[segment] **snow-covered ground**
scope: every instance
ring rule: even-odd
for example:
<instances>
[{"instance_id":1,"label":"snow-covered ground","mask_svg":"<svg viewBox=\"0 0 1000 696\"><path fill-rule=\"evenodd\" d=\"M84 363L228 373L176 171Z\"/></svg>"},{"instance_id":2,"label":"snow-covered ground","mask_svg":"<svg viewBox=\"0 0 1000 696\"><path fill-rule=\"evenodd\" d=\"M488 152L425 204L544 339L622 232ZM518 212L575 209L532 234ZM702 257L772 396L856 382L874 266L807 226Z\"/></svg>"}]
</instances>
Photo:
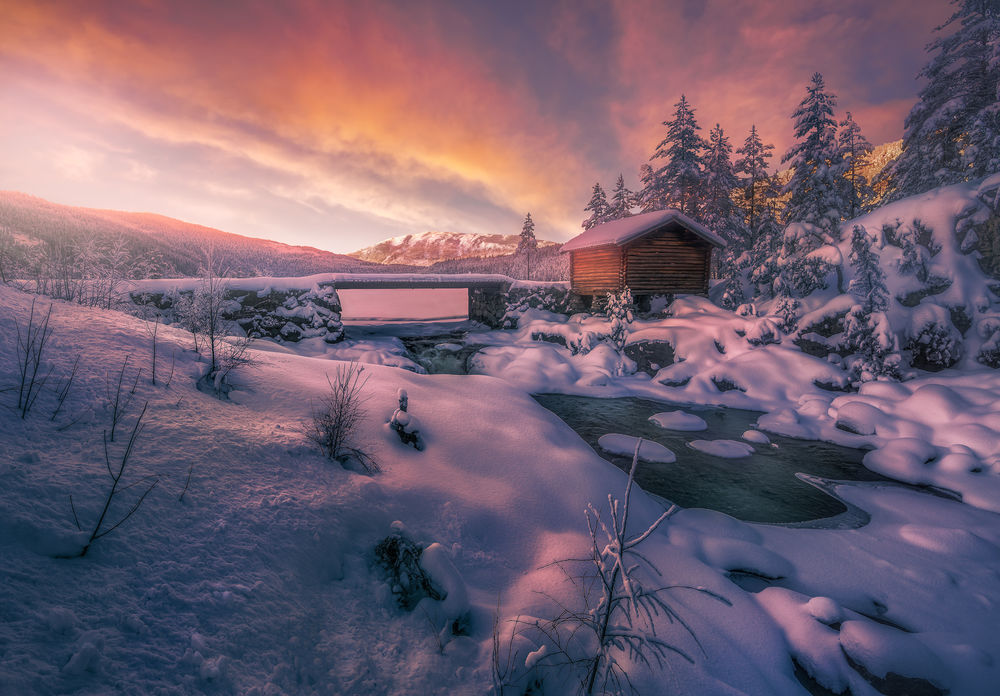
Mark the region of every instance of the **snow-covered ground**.
<instances>
[{"instance_id":1,"label":"snow-covered ground","mask_svg":"<svg viewBox=\"0 0 1000 696\"><path fill-rule=\"evenodd\" d=\"M761 410L760 429L873 447L865 463L891 476L960 491L965 502L887 484L838 484L835 493L871 517L858 529L814 529L748 524L708 510L682 509L643 543L643 553L664 575L645 582L696 587L718 594L672 589L667 598L698 640L662 615L655 619L656 633L688 654L649 669L620 656L640 694L805 694L795 664L830 691L870 695L888 674L922 679L952 694L992 694L1000 680L1000 550L999 375L990 369L945 371L899 384L876 382L851 395L817 387L843 379L838 368L783 345L750 346L736 331L752 321L692 298L677 302L671 317L634 324L632 338L668 335L679 353L690 357L653 375L632 372L615 350L600 342L585 354L530 339L536 331L588 342L601 331L600 318L567 320L532 310L518 330L470 336L467 341L490 344L475 359L476 376L420 375L392 339L369 337L332 346L258 344L259 368L241 373L227 403L194 388L201 370L187 333L161 326L156 387L149 382L150 338L140 320L56 302L48 358L55 386L80 356L80 369L64 407L52 421L56 390L48 388L24 420L12 408L17 392L0 391L0 550L0 693L482 694L491 690L492 623L499 603L501 636L525 622L556 617L559 602L578 607L578 591L551 562L586 555L590 541L583 512L589 502L604 512L609 493L621 497L626 477L528 394L549 391L605 396L630 395ZM109 482L101 438L111 419L106 395L127 355L126 382L142 367L132 405L108 451L114 462L143 402L150 402L125 480L160 479L135 516L76 560L56 558L79 550L87 528L97 519ZM383 468L375 476L348 470L324 460L301 434L313 405L344 358L367 362L366 412L357 441ZM404 612L374 561L374 545L398 529L427 547L425 569L449 597ZM25 327L32 297L0 286L0 390L17 384L16 324ZM516 694L540 676L546 695L572 691L527 633L511 643ZM422 451L403 445L387 425L402 387L421 426ZM663 512L662 501L634 492L630 520L637 533ZM139 483L111 511L116 520L145 487ZM468 609L468 635L453 636L447 627ZM898 694L912 687L890 675ZM724 378L744 389L718 390ZM663 425L691 421L672 414ZM162 385L175 359L172 383Z\"/></svg>"}]
</instances>

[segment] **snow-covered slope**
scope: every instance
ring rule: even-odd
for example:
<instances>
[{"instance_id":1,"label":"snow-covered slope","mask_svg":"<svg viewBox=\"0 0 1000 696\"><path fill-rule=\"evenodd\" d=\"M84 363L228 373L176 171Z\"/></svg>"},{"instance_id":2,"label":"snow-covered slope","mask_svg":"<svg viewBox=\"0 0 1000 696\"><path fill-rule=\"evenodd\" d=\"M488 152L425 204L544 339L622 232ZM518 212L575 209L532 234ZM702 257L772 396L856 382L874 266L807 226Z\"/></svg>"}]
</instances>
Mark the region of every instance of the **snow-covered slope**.
<instances>
[{"instance_id":1,"label":"snow-covered slope","mask_svg":"<svg viewBox=\"0 0 1000 696\"><path fill-rule=\"evenodd\" d=\"M344 255L305 246L293 246L271 240L242 236L156 214L96 209L63 205L18 192L0 191L0 225L14 234L14 240L30 246L45 241L79 247L91 242L107 242L123 238L132 259L140 259L149 264L149 273L162 276L184 275L195 276L204 260L204 250L211 245L216 263L234 275L305 275L324 272L361 272L371 268L381 270L379 266Z\"/></svg>"},{"instance_id":2,"label":"snow-covered slope","mask_svg":"<svg viewBox=\"0 0 1000 696\"><path fill-rule=\"evenodd\" d=\"M350 256L363 260L386 264L408 264L420 266L429 266L437 262L470 257L488 257L512 254L518 246L519 235L489 235L434 231L428 231L389 239L354 252ZM549 246L556 243L539 240L539 246Z\"/></svg>"},{"instance_id":3,"label":"snow-covered slope","mask_svg":"<svg viewBox=\"0 0 1000 696\"><path fill-rule=\"evenodd\" d=\"M158 385L149 383L150 335L136 318L56 302L45 366L53 380L24 420L11 407L17 396L16 326L26 327L33 298L0 285L0 616L0 693L483 694L491 691L494 612L499 608L499 663L512 692L521 693L537 678L547 696L575 693L576 681L545 655L532 621L556 618L562 606L584 610L578 588L551 562L586 555L590 542L583 513L589 501L605 514L609 492L620 498L626 477L517 386L486 376L419 375L390 367L366 366L365 411L356 442L379 461L383 472L371 476L345 470L314 452L301 433L313 403L340 362L280 350L256 353L261 366L241 375L228 403L194 388L203 366L190 349L190 334L160 326ZM806 695L794 673L796 663L828 690L875 695L870 675L920 678L954 694L989 695L1000 677L1000 647L994 639L1000 613L1000 519L997 514L925 493L880 484L842 485L836 493L870 513L871 523L859 529L798 529L747 524L707 510L683 509L643 543L643 553L664 575L643 575L644 587L679 586L663 594L698 639L663 614L654 618L657 636L684 651L648 667L616 654L640 693ZM109 482L101 436L112 419L106 395L127 356L126 380L140 367L133 403L108 449L112 463L120 457L141 402L150 404L124 482L129 487L110 512L116 520L154 476L159 482L133 518L94 545L85 558L57 558L78 551L89 529L99 514ZM424 599L414 612L402 611L372 557L376 542L400 528L427 548L426 572L449 593L444 602ZM420 420L424 451L402 445L385 424L396 407L398 388L407 389L410 413ZM634 490L629 522L637 534L663 511L662 504ZM524 349L519 370L500 369L521 383L528 363L553 386L570 368L553 362L553 372ZM62 410L53 418L59 391L78 354L81 366ZM754 383L781 382L783 367L752 373ZM452 635L454 612L469 609L466 635ZM596 375L605 356L597 350L564 361L591 362ZM747 591L737 581L748 573L760 578L761 592ZM650 380L632 377L621 388L653 390ZM607 372L593 389L616 389ZM780 404L781 387L761 390ZM693 331L702 321L693 314L685 321Z\"/></svg>"}]
</instances>

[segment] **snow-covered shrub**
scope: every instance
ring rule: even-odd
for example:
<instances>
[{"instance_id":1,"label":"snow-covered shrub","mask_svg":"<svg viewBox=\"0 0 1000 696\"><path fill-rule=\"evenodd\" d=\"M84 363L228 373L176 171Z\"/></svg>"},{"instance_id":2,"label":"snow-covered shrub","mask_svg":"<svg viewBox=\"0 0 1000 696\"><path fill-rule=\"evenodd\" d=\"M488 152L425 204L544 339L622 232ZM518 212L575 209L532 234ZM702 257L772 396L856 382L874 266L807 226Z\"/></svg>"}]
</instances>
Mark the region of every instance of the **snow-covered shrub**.
<instances>
[{"instance_id":1,"label":"snow-covered shrub","mask_svg":"<svg viewBox=\"0 0 1000 696\"><path fill-rule=\"evenodd\" d=\"M563 606L560 615L550 620L520 621L522 636L534 641L538 647L524 660L526 669L540 668L557 669L565 667L576 670L582 694L620 694L629 692L631 684L627 663L662 666L673 653L693 663L693 658L678 646L657 635L654 619L662 615L667 621L682 626L697 643L697 638L666 597L668 592L682 590L703 594L731 606L729 600L704 588L681 585L663 585L662 574L637 548L679 509L673 505L643 531L633 536L628 533L631 493L637 468L641 438L636 444L623 501L608 495L609 517L605 519L593 504L588 504L586 515L591 543L586 559L559 560L554 563L579 590L585 605L577 609Z\"/></svg>"},{"instance_id":2,"label":"snow-covered shrub","mask_svg":"<svg viewBox=\"0 0 1000 696\"><path fill-rule=\"evenodd\" d=\"M988 317L980 322L978 326L978 333L984 340L976 357L976 361L984 365L995 369L1000 368L1000 318L994 317Z\"/></svg>"},{"instance_id":3,"label":"snow-covered shrub","mask_svg":"<svg viewBox=\"0 0 1000 696\"><path fill-rule=\"evenodd\" d=\"M503 328L518 328L520 316L529 309L538 309L558 314L567 315L571 313L572 298L568 287L563 285L537 286L519 286L515 285L510 288L505 297L506 308L501 324Z\"/></svg>"},{"instance_id":4,"label":"snow-covered shrub","mask_svg":"<svg viewBox=\"0 0 1000 696\"><path fill-rule=\"evenodd\" d=\"M420 557L424 549L398 529L378 543L374 550L376 562L384 571L391 589L400 607L411 612L423 598L428 597L435 600L441 600L444 594L435 586L420 564Z\"/></svg>"},{"instance_id":5,"label":"snow-covered shrub","mask_svg":"<svg viewBox=\"0 0 1000 696\"><path fill-rule=\"evenodd\" d=\"M387 425L397 434L404 445L411 445L418 450L423 450L423 445L420 438L420 425L417 418L408 413L408 396L405 389L399 389L397 393L398 405Z\"/></svg>"},{"instance_id":6,"label":"snow-covered shrub","mask_svg":"<svg viewBox=\"0 0 1000 696\"><path fill-rule=\"evenodd\" d=\"M829 287L829 276L835 272L835 267L825 259L819 256L810 255L802 257L795 257L785 263L781 268L779 281L780 291L798 297L804 297L819 290L823 290Z\"/></svg>"},{"instance_id":7,"label":"snow-covered shrub","mask_svg":"<svg viewBox=\"0 0 1000 696\"><path fill-rule=\"evenodd\" d=\"M328 459L344 463L354 460L371 473L380 469L373 458L362 450L351 444L355 434L366 413L363 406L368 397L364 392L368 377L363 366L353 362L338 366L334 380L327 374L328 390L313 407L311 419L305 430L306 437L320 448Z\"/></svg>"},{"instance_id":8,"label":"snow-covered shrub","mask_svg":"<svg viewBox=\"0 0 1000 696\"><path fill-rule=\"evenodd\" d=\"M627 286L618 294L608 293L607 300L606 312L610 325L610 340L619 352L623 352L628 334L629 326L633 320L633 298L630 290Z\"/></svg>"},{"instance_id":9,"label":"snow-covered shrub","mask_svg":"<svg viewBox=\"0 0 1000 696\"><path fill-rule=\"evenodd\" d=\"M790 334L796 330L798 322L798 318L797 314L800 304L798 300L781 294L776 300L771 309L770 316L774 318L777 323L777 327L785 334Z\"/></svg>"},{"instance_id":10,"label":"snow-covered shrub","mask_svg":"<svg viewBox=\"0 0 1000 696\"><path fill-rule=\"evenodd\" d=\"M913 312L907 334L908 338L905 348L912 352L911 365L918 368L935 371L953 366L960 359L962 352L962 338L950 320L949 313L945 308L933 304L923 303Z\"/></svg>"},{"instance_id":11,"label":"snow-covered shrub","mask_svg":"<svg viewBox=\"0 0 1000 696\"><path fill-rule=\"evenodd\" d=\"M735 312L738 316L745 317L755 317L759 316L757 308L754 303L743 303L736 307Z\"/></svg>"},{"instance_id":12,"label":"snow-covered shrub","mask_svg":"<svg viewBox=\"0 0 1000 696\"><path fill-rule=\"evenodd\" d=\"M757 346L781 343L782 331L780 328L779 321L774 317L769 316L757 318L749 323L745 331L745 338L750 345Z\"/></svg>"},{"instance_id":13,"label":"snow-covered shrub","mask_svg":"<svg viewBox=\"0 0 1000 696\"><path fill-rule=\"evenodd\" d=\"M852 384L857 386L864 382L882 379L899 379L902 359L899 351L898 342L886 316L883 312L866 313L860 305L854 305L844 318L844 346L851 353L844 361Z\"/></svg>"}]
</instances>

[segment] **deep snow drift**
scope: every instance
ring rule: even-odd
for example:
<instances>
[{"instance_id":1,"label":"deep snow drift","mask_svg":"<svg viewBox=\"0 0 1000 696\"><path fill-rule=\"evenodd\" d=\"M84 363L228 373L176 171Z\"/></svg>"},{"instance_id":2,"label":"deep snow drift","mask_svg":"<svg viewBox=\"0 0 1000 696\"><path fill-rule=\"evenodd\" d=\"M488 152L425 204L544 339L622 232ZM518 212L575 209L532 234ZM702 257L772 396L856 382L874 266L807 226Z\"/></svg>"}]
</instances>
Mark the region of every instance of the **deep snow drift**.
<instances>
[{"instance_id":1,"label":"deep snow drift","mask_svg":"<svg viewBox=\"0 0 1000 696\"><path fill-rule=\"evenodd\" d=\"M626 477L538 404L521 387L610 394L636 392L693 401L698 389L667 387L639 374L621 378L621 358L602 343L587 354L519 338L521 331L495 336L480 365L505 380L487 376L439 376L368 364L366 415L358 441L382 465L382 472L368 477L324 460L300 434L314 402L338 363L335 346L315 356L258 350L259 368L241 373L230 403L195 389L195 378L204 369L191 351L189 334L160 327L158 386L150 384L150 337L141 322L124 315L55 303L48 364L56 381L67 376L78 353L80 369L61 413L52 421L55 393L47 391L23 421L9 406L17 395L2 391L0 460L0 683L8 693L488 693L491 683L492 622L499 600L501 636L516 626L510 621L554 618L558 602L577 605L579 594L551 562L585 554L589 543L583 511L589 502L604 510L609 492L620 498ZM971 505L885 484L836 485L836 493L872 517L865 527L855 529L799 529L747 524L708 510L681 510L644 543L644 553L664 574L644 581L706 588L726 600L683 590L668 593L701 645L662 615L656 620L657 633L692 656L651 670L620 657L641 693L806 694L794 675L795 664L834 691L849 687L857 694L876 693L862 671L876 679L893 673L927 681L951 693L990 694L999 677L1000 525L982 481L995 481L995 438L1000 429L986 395L1000 393L995 374L943 374L840 398L811 384L823 361L774 345L742 353L732 346L727 360L762 370L745 392L704 389L705 401L750 405L771 412L760 420L774 429L879 445L875 464L893 474L919 462L920 472L939 471L947 485L975 481L986 501ZM134 517L94 545L85 558L57 559L73 552L87 536L76 529L74 507L84 530L94 523L109 484L100 434L110 425L106 394L127 355L126 381L141 367L133 406L119 428L128 432L142 402L149 401L145 430L139 435L127 481L160 480ZM448 597L424 600L413 613L402 610L373 559L374 545L400 529L427 548L425 569ZM731 315L691 301L661 327L691 340L736 341ZM0 389L16 384L15 323L25 327L32 297L0 286ZM573 685L525 635L509 644L516 651L511 677L522 688L541 677L547 693L563 693ZM404 387L409 397L409 412L420 420L424 451L404 446L386 424ZM837 414L870 405L885 417L858 436L836 428ZM660 501L635 493L630 521L638 533L664 510ZM962 452L968 407L975 409L981 431ZM454 636L448 628L467 609L467 635ZM895 452L899 431L924 444ZM927 404L951 404L931 424ZM108 446L111 458L122 456L122 436ZM118 517L135 498L123 499L113 513ZM689 384L712 384L696 371ZM708 338L698 339L692 313Z\"/></svg>"}]
</instances>

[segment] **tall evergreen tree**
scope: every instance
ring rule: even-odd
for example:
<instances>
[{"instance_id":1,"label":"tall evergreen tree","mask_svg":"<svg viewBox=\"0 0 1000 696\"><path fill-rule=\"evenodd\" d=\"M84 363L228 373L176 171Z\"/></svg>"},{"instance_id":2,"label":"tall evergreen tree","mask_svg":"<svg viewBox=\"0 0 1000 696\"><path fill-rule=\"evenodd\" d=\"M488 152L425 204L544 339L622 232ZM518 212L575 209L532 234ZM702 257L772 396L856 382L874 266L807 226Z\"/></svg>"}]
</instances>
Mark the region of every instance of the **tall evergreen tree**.
<instances>
[{"instance_id":1,"label":"tall evergreen tree","mask_svg":"<svg viewBox=\"0 0 1000 696\"><path fill-rule=\"evenodd\" d=\"M855 225L852 231L849 259L854 271L854 276L848 285L848 291L858 302L865 314L883 311L888 307L888 291L885 283L886 275L880 264L879 255L872 247L872 239L861 225Z\"/></svg>"},{"instance_id":2,"label":"tall evergreen tree","mask_svg":"<svg viewBox=\"0 0 1000 696\"><path fill-rule=\"evenodd\" d=\"M598 181L594 185L590 202L584 208L585 212L590 212L590 216L583 221L582 227L587 230L608 220L609 206L604 189Z\"/></svg>"},{"instance_id":3,"label":"tall evergreen tree","mask_svg":"<svg viewBox=\"0 0 1000 696\"><path fill-rule=\"evenodd\" d=\"M631 216L635 201L635 194L625 186L623 175L620 173L613 192L608 212L608 219L613 220L625 218Z\"/></svg>"},{"instance_id":4,"label":"tall evergreen tree","mask_svg":"<svg viewBox=\"0 0 1000 696\"><path fill-rule=\"evenodd\" d=\"M641 187L636 196L636 206L644 213L667 208L668 204L663 193L663 187L655 170L647 163L640 164L639 178Z\"/></svg>"},{"instance_id":5,"label":"tall evergreen tree","mask_svg":"<svg viewBox=\"0 0 1000 696\"><path fill-rule=\"evenodd\" d=\"M861 132L860 126L854 121L851 112L846 112L846 117L839 123L838 140L838 174L842 177L848 206L844 212L849 220L866 211L874 194L862 170L869 162L873 147Z\"/></svg>"},{"instance_id":6,"label":"tall evergreen tree","mask_svg":"<svg viewBox=\"0 0 1000 696\"><path fill-rule=\"evenodd\" d=\"M733 252L742 246L746 235L739 212L733 200L733 192L739 187L739 181L735 173L732 162L732 147L721 126L717 124L710 132L705 162L703 202L700 221L710 229L720 234L729 242Z\"/></svg>"},{"instance_id":7,"label":"tall evergreen tree","mask_svg":"<svg viewBox=\"0 0 1000 696\"><path fill-rule=\"evenodd\" d=\"M673 120L662 122L667 128L666 136L650 159L665 159L666 163L656 173L662 195L668 206L673 207L692 217L698 217L704 181L704 165L703 152L707 144L698 133L700 129L694 117L694 111L683 94L676 105Z\"/></svg>"},{"instance_id":8,"label":"tall evergreen tree","mask_svg":"<svg viewBox=\"0 0 1000 696\"><path fill-rule=\"evenodd\" d=\"M939 36L927 48L935 54L917 76L928 79L905 122L903 152L886 172L894 200L936 187L969 180L1000 170L1000 2L996 0L951 0L958 7L948 20L935 30L942 33L953 28L953 34Z\"/></svg>"},{"instance_id":9,"label":"tall evergreen tree","mask_svg":"<svg viewBox=\"0 0 1000 696\"><path fill-rule=\"evenodd\" d=\"M753 124L751 130L742 147L735 152L742 156L735 161L734 168L735 173L744 175L742 183L743 187L742 204L750 239L756 238L759 220L763 208L774 194L774 190L767 172L768 162L775 145L763 143Z\"/></svg>"},{"instance_id":10,"label":"tall evergreen tree","mask_svg":"<svg viewBox=\"0 0 1000 696\"><path fill-rule=\"evenodd\" d=\"M526 276L530 281L531 269L531 253L538 248L537 240L534 233L535 225L529 212L524 220L520 237L516 251L517 255L524 254L526 259Z\"/></svg>"},{"instance_id":11,"label":"tall evergreen tree","mask_svg":"<svg viewBox=\"0 0 1000 696\"><path fill-rule=\"evenodd\" d=\"M817 72L812 77L806 96L792 115L795 122L794 134L797 141L782 158L782 162L790 162L794 173L782 192L790 194L784 216L787 221L812 224L828 235L832 235L839 225L844 207L843 189L837 180L835 169L837 165L836 124L832 114L837 98L826 90L822 75Z\"/></svg>"}]
</instances>

